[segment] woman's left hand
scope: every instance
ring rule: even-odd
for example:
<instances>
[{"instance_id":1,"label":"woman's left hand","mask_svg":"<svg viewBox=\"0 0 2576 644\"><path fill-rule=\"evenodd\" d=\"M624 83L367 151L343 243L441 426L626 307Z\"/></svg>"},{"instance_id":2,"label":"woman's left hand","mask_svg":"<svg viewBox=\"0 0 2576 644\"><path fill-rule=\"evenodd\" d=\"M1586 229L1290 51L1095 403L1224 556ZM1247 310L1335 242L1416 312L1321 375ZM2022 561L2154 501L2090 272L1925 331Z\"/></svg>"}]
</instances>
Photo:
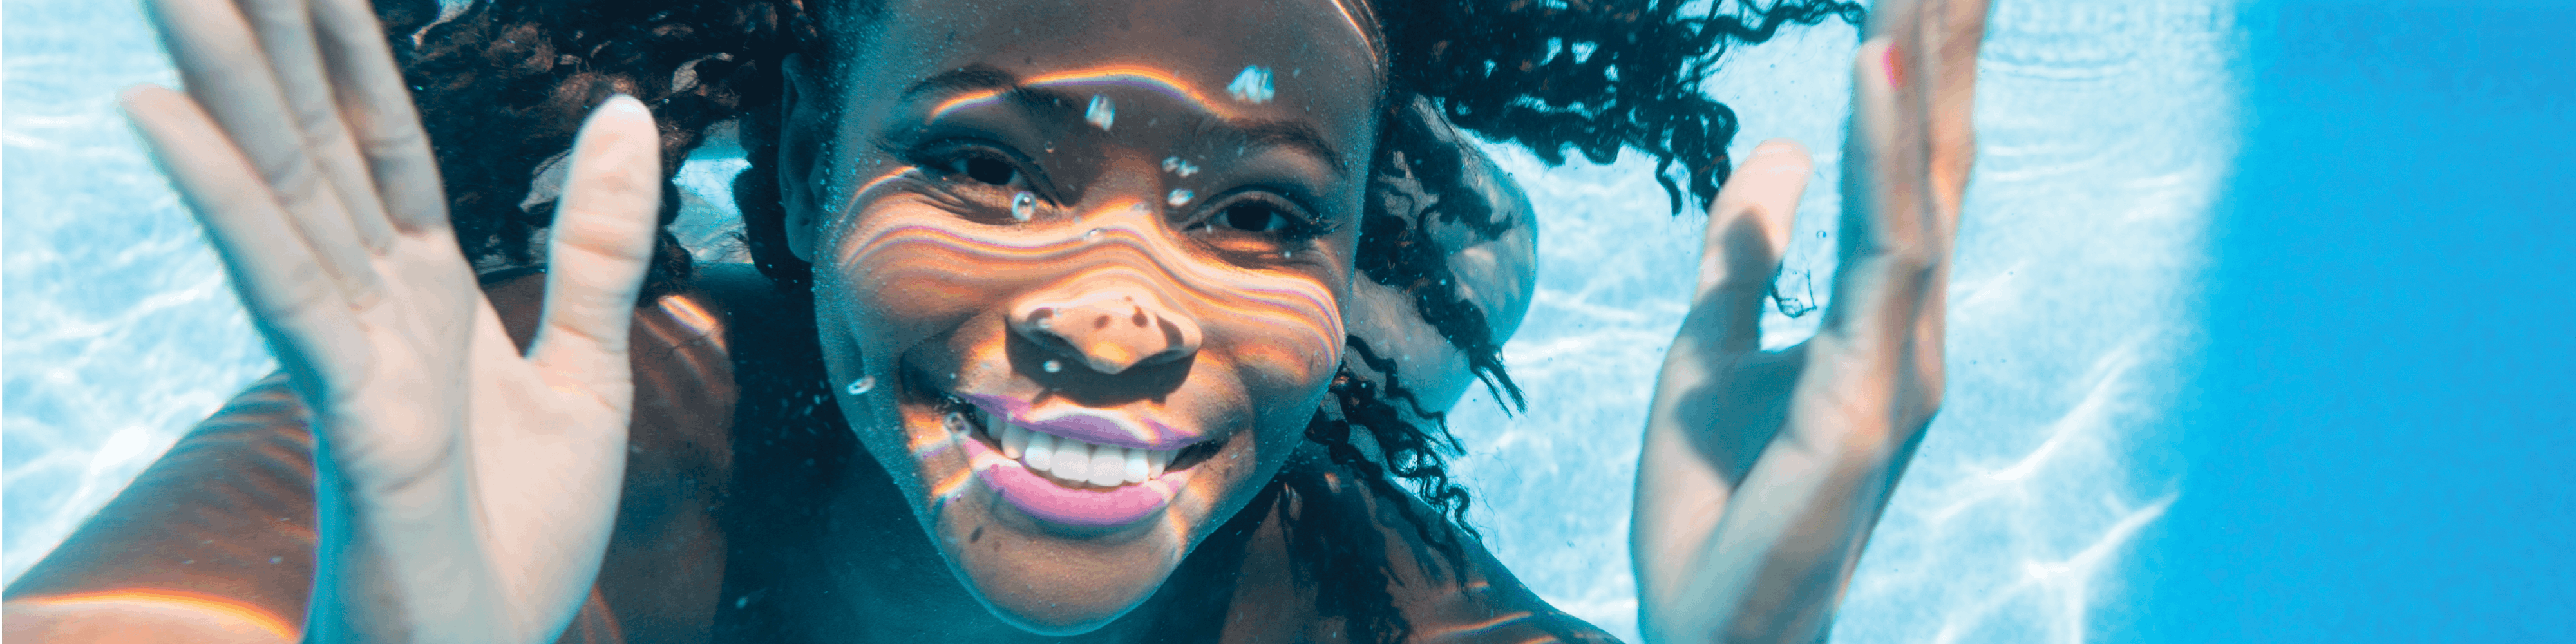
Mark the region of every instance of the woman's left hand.
<instances>
[{"instance_id":1,"label":"woman's left hand","mask_svg":"<svg viewBox=\"0 0 2576 644\"><path fill-rule=\"evenodd\" d=\"M1977 52L1986 16L1986 0L1885 0L1876 5L1855 65L1853 114L1845 152L1841 258L1830 307L1815 338L1781 351L1762 351L1758 325L1812 164L1796 142L1767 141L1739 168L1712 206L1696 298L1661 371L1642 456L1631 539L1646 634L1651 641L1809 642L1822 640L1867 537L1941 400L1945 292L1949 257L1975 146L1970 118Z\"/></svg>"}]
</instances>

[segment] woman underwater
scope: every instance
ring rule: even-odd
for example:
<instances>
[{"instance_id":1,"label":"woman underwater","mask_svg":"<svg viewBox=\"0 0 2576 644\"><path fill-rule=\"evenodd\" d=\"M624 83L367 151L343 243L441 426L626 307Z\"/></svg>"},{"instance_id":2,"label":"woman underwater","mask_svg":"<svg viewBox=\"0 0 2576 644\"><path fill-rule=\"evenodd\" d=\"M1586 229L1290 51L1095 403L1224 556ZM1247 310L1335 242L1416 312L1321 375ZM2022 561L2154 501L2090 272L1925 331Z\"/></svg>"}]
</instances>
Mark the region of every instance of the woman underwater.
<instances>
[{"instance_id":1,"label":"woman underwater","mask_svg":"<svg viewBox=\"0 0 2576 644\"><path fill-rule=\"evenodd\" d=\"M618 5L481 2L435 27L432 2L155 0L150 6L190 90L134 89L126 107L205 226L284 369L205 424L9 592L9 636L102 641L294 638L328 641L1507 641L1608 639L1522 589L1463 525L1465 493L1443 474L1441 412L1472 379L1513 392L1497 356L1527 299L1531 215L1452 124L1556 158L1568 144L1603 162L1626 145L1658 156L1712 213L1698 294L1660 377L1641 467L1633 540L1646 631L1653 640L1819 640L1869 530L1940 399L1941 303L1948 249L1973 148L1967 116L1983 2L1881 3L1857 62L1841 270L1823 331L1795 349L1760 352L1757 323L1810 163L1796 144L1768 143L1728 174L1732 116L1696 90L1718 49L1856 8L1783 4L1748 20L1684 16L1681 3L1126 0ZM757 273L692 263L661 225L677 213L670 169L727 121L753 164L735 184ZM1555 56L1547 38L1596 46L1588 58ZM558 165L559 199L528 195Z\"/></svg>"}]
</instances>

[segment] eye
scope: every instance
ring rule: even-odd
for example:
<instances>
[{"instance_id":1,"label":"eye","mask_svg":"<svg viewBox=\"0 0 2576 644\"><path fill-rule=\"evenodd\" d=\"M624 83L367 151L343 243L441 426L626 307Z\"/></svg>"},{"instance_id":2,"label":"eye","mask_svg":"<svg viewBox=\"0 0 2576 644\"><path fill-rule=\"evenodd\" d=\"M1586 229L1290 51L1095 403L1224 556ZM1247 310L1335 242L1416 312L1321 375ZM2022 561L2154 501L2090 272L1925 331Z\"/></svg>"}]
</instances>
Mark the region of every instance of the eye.
<instances>
[{"instance_id":1,"label":"eye","mask_svg":"<svg viewBox=\"0 0 2576 644\"><path fill-rule=\"evenodd\" d=\"M942 168L952 175L961 176L983 183L996 186L1010 186L1020 181L1021 175L1017 168L1008 161L988 155L968 155L949 160Z\"/></svg>"},{"instance_id":2,"label":"eye","mask_svg":"<svg viewBox=\"0 0 2576 644\"><path fill-rule=\"evenodd\" d=\"M1276 205L1262 201L1242 201L1227 207L1214 218L1215 222L1227 227L1250 232L1281 232L1293 226L1296 221Z\"/></svg>"}]
</instances>

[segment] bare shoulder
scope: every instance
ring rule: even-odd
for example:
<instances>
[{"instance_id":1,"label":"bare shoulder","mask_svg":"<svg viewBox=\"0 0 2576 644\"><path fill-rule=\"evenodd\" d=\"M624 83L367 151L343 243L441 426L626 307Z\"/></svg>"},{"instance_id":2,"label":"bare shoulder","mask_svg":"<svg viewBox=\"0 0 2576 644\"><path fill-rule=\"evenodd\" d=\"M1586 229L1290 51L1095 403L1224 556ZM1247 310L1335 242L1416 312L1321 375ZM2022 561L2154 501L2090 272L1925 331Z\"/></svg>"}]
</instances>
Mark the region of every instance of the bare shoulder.
<instances>
[{"instance_id":1,"label":"bare shoulder","mask_svg":"<svg viewBox=\"0 0 2576 644\"><path fill-rule=\"evenodd\" d=\"M1421 533L1399 518L1396 522L1380 521L1380 527L1388 536L1390 561L1401 585L1390 590L1413 626L1417 642L1617 642L1616 638L1589 623L1557 609L1526 587L1477 540L1470 538L1457 540L1460 568L1452 569L1452 559L1437 546L1422 541ZM1432 510L1406 495L1407 510L1428 515Z\"/></svg>"},{"instance_id":2,"label":"bare shoulder","mask_svg":"<svg viewBox=\"0 0 2576 644\"><path fill-rule=\"evenodd\" d=\"M1356 497L1367 505L1384 545L1389 598L1410 626L1411 642L1448 643L1617 642L1609 633L1553 607L1521 582L1476 539L1441 521L1432 508L1410 494L1383 495L1368 485L1339 485L1336 494Z\"/></svg>"}]
</instances>

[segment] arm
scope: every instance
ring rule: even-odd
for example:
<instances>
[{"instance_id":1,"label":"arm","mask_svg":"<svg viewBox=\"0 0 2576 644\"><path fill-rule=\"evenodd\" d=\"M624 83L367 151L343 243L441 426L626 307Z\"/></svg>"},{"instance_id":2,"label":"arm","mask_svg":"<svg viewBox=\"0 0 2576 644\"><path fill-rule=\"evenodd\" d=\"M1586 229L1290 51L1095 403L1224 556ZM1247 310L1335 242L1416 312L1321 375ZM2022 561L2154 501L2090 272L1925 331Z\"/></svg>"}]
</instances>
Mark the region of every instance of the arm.
<instances>
[{"instance_id":1,"label":"arm","mask_svg":"<svg viewBox=\"0 0 2576 644\"><path fill-rule=\"evenodd\" d=\"M1810 166L1805 153L1793 143L1767 143L1750 158L1713 205L1698 295L1662 371L1642 455L1632 540L1647 635L1660 641L1803 642L1822 640L1863 546L1941 398L1942 303L1950 246L1974 146L1969 117L1975 58L1986 10L1979 0L1879 4L1856 64L1854 114L1845 161L1846 201L1842 255L1832 307L1815 339L1777 353L1759 350L1759 315Z\"/></svg>"},{"instance_id":2,"label":"arm","mask_svg":"<svg viewBox=\"0 0 2576 644\"><path fill-rule=\"evenodd\" d=\"M284 642L299 639L315 577L314 439L308 413L279 373L257 382L198 425L70 537L7 588L7 639L52 642ZM637 378L637 410L617 523L592 595L560 642L616 641L615 632L653 634L657 641L685 641L710 627L724 560L724 544L710 511L730 477L727 443L735 394L721 327L726 314L714 282L696 291L665 296L665 306L638 308L630 332L637 344L630 355ZM488 285L485 290L513 341L524 347L536 330L545 280L531 276ZM713 315L674 316L674 310Z\"/></svg>"},{"instance_id":3,"label":"arm","mask_svg":"<svg viewBox=\"0 0 2576 644\"><path fill-rule=\"evenodd\" d=\"M6 607L7 640L60 642L289 642L299 634L311 578L313 533L311 436L283 376L270 376L253 385L191 431L62 544L9 586Z\"/></svg>"}]
</instances>

